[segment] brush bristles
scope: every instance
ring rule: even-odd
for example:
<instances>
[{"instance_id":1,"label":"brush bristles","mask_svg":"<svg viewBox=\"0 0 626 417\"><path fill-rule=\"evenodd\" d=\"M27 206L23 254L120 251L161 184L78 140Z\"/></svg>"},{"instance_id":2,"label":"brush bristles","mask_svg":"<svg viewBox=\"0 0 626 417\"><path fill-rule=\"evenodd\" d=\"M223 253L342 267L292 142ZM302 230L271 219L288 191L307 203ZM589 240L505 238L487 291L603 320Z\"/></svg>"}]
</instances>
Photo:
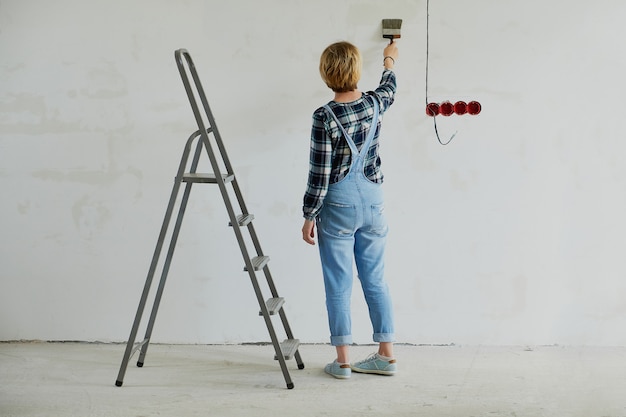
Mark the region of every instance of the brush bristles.
<instances>
[{"instance_id":1,"label":"brush bristles","mask_svg":"<svg viewBox=\"0 0 626 417\"><path fill-rule=\"evenodd\" d=\"M383 19L382 22L383 30L389 29L393 29L397 30L401 29L402 21L402 19Z\"/></svg>"}]
</instances>

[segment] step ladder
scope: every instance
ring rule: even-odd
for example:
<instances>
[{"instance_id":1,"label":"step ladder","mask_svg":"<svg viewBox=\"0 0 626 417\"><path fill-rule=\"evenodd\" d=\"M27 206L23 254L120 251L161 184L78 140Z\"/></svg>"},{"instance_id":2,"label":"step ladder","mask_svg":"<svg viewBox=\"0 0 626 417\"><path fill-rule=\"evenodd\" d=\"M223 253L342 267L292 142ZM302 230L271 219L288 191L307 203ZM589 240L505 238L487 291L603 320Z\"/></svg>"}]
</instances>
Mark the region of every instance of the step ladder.
<instances>
[{"instance_id":1,"label":"step ladder","mask_svg":"<svg viewBox=\"0 0 626 417\"><path fill-rule=\"evenodd\" d=\"M248 212L243 197L207 100L192 59L188 51L184 49L177 49L175 53L175 59L188 97L199 129L188 138L185 146L155 250L127 344L115 386L122 386L125 373L130 359L133 354L140 350L137 366L143 367L157 313L191 190L193 184L217 184L225 204L229 219L228 225L233 229L244 260L244 271L248 273L260 308L259 315L263 317L275 351L274 359L279 362L288 390L294 387L285 361L295 357L299 369L305 368L299 353L299 340L294 338L283 307L284 298L279 296L268 265L269 259L263 252L253 225L254 216ZM160 281L155 295L144 339L135 343L138 331L169 225L176 203L180 188L184 182L185 186L166 256L162 268ZM198 173L197 169L203 150L206 150L213 173ZM274 315L279 315L286 337L284 341L280 343L272 319ZM236 212L230 197L231 193L235 195L239 213ZM265 278L265 284L256 277L262 271ZM194 142L195 148L190 165L189 159ZM248 250L246 242L252 242L253 251ZM197 101L199 97L204 113L200 109ZM245 229L249 234L244 240ZM269 293L269 298L264 297L264 293ZM189 74L194 82L192 87ZM214 149L214 143L217 148L217 155Z\"/></svg>"}]
</instances>

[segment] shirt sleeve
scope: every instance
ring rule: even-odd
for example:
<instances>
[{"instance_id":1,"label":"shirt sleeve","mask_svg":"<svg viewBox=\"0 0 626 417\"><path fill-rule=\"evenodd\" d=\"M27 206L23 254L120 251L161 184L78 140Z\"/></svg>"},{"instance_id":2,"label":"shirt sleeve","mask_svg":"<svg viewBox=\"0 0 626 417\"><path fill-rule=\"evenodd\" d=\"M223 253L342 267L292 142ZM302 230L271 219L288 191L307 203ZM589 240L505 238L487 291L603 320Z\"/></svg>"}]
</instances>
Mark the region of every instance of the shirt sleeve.
<instances>
[{"instance_id":1,"label":"shirt sleeve","mask_svg":"<svg viewBox=\"0 0 626 417\"><path fill-rule=\"evenodd\" d=\"M379 103L382 114L393 104L397 87L396 83L396 79L394 71L389 69L385 69L382 74L382 76L378 87L375 91L376 95L379 99Z\"/></svg>"},{"instance_id":2,"label":"shirt sleeve","mask_svg":"<svg viewBox=\"0 0 626 417\"><path fill-rule=\"evenodd\" d=\"M321 108L314 113L313 117L310 142L309 173L307 187L303 201L303 216L309 220L314 220L317 216L321 208L328 189L332 165L332 143L326 132L324 110Z\"/></svg>"}]
</instances>

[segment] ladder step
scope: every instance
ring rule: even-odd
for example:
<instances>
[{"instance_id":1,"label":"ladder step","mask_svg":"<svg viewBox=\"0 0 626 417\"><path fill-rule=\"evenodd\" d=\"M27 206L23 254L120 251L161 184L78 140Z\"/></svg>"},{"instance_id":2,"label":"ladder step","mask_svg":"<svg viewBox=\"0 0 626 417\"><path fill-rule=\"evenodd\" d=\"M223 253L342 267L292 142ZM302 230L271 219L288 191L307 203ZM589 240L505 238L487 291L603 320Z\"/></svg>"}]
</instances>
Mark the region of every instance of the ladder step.
<instances>
[{"instance_id":1,"label":"ladder step","mask_svg":"<svg viewBox=\"0 0 626 417\"><path fill-rule=\"evenodd\" d=\"M300 343L299 339L287 339L280 343L281 351L283 355L285 360L290 360L298 350ZM273 359L278 360L278 356L276 354Z\"/></svg>"},{"instance_id":2,"label":"ladder step","mask_svg":"<svg viewBox=\"0 0 626 417\"><path fill-rule=\"evenodd\" d=\"M237 222L241 227L246 226L250 223L251 223L254 218L254 214L242 214L237 216ZM232 226L232 222L229 222L228 226Z\"/></svg>"},{"instance_id":3,"label":"ladder step","mask_svg":"<svg viewBox=\"0 0 626 417\"><path fill-rule=\"evenodd\" d=\"M217 178L215 174L199 173L184 173L183 176L183 182L196 183L217 183ZM232 182L234 178L234 174L222 174L221 176L224 183Z\"/></svg>"},{"instance_id":4,"label":"ladder step","mask_svg":"<svg viewBox=\"0 0 626 417\"><path fill-rule=\"evenodd\" d=\"M280 309L284 303L285 301L283 297L274 297L276 298L271 298L266 301L266 306L268 311L270 315L275 315ZM259 316L262 316L262 311L259 311Z\"/></svg>"},{"instance_id":5,"label":"ladder step","mask_svg":"<svg viewBox=\"0 0 626 417\"><path fill-rule=\"evenodd\" d=\"M253 269L256 271L262 270L269 261L269 256L257 256L251 259ZM248 271L248 270L247 266L244 266L244 271Z\"/></svg>"}]
</instances>

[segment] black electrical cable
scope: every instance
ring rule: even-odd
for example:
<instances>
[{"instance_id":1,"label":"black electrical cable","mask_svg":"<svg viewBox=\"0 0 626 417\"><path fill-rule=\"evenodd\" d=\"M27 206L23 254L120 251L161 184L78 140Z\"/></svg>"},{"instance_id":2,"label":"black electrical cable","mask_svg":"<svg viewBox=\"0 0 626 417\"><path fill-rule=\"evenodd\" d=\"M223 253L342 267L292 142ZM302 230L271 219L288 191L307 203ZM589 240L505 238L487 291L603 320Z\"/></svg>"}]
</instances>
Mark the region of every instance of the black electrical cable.
<instances>
[{"instance_id":1,"label":"black electrical cable","mask_svg":"<svg viewBox=\"0 0 626 417\"><path fill-rule=\"evenodd\" d=\"M426 58L425 81L425 99L427 111L429 102L428 97L428 88L429 66L429 4L429 0L427 0L426 15ZM447 142L444 143L440 138L437 126L436 115L433 115L434 130L436 134L438 140L441 145L445 145L449 144L456 135L457 132L454 133Z\"/></svg>"}]
</instances>

